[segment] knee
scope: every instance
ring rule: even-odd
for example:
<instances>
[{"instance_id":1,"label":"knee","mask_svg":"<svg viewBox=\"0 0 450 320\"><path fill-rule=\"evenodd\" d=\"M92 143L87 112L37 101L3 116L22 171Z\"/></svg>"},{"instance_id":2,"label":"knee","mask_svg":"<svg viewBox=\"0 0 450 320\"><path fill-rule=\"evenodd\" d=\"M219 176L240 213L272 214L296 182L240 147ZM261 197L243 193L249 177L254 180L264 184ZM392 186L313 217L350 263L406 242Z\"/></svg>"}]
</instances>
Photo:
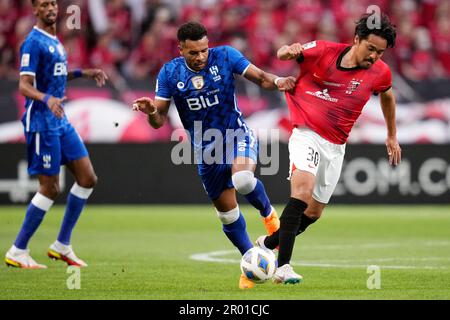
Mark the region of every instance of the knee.
<instances>
[{"instance_id":1,"label":"knee","mask_svg":"<svg viewBox=\"0 0 450 320\"><path fill-rule=\"evenodd\" d=\"M223 225L228 225L233 223L239 219L240 215L240 211L238 205L237 207L227 212L221 212L217 210L216 211L219 218Z\"/></svg>"},{"instance_id":2,"label":"knee","mask_svg":"<svg viewBox=\"0 0 450 320\"><path fill-rule=\"evenodd\" d=\"M301 200L307 203L309 203L312 197L313 190L308 188L297 188L294 190L292 190L291 195L291 197Z\"/></svg>"},{"instance_id":3,"label":"knee","mask_svg":"<svg viewBox=\"0 0 450 320\"><path fill-rule=\"evenodd\" d=\"M77 182L78 184L79 185L84 188L90 189L95 187L98 181L98 177L94 174L93 174L81 179Z\"/></svg>"},{"instance_id":4,"label":"knee","mask_svg":"<svg viewBox=\"0 0 450 320\"><path fill-rule=\"evenodd\" d=\"M59 194L60 193L60 189L59 182L53 182L48 184L40 186L40 193L50 199L55 200Z\"/></svg>"},{"instance_id":5,"label":"knee","mask_svg":"<svg viewBox=\"0 0 450 320\"><path fill-rule=\"evenodd\" d=\"M233 185L237 192L243 195L249 194L250 193L254 190L257 183L257 179L254 177L254 173L251 171L239 171L232 175L232 179Z\"/></svg>"},{"instance_id":6,"label":"knee","mask_svg":"<svg viewBox=\"0 0 450 320\"><path fill-rule=\"evenodd\" d=\"M312 219L316 220L320 218L322 214L322 210L309 209L309 207L305 212L304 214L308 217Z\"/></svg>"}]
</instances>

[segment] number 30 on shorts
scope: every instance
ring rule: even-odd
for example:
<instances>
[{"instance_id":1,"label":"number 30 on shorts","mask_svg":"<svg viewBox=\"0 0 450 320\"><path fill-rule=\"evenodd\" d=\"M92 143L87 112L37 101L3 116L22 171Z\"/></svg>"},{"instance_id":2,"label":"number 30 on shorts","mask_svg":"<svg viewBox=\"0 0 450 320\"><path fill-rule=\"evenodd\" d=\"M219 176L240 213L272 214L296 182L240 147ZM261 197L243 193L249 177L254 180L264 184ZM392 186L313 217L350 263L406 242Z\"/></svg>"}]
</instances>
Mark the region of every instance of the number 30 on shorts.
<instances>
[{"instance_id":1,"label":"number 30 on shorts","mask_svg":"<svg viewBox=\"0 0 450 320\"><path fill-rule=\"evenodd\" d=\"M317 166L319 162L319 153L312 148L313 147L308 147L309 151L307 161L311 162L315 165L313 166Z\"/></svg>"}]
</instances>

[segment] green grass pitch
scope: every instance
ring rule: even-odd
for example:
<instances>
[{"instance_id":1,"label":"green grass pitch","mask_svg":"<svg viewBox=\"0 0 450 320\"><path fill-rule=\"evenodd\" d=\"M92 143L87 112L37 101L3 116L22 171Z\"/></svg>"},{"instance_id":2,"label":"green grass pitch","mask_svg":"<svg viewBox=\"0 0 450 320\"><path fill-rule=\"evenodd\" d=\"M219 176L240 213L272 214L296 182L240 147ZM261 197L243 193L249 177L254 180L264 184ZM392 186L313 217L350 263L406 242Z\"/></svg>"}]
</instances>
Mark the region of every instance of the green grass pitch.
<instances>
[{"instance_id":1,"label":"green grass pitch","mask_svg":"<svg viewBox=\"0 0 450 320\"><path fill-rule=\"evenodd\" d=\"M224 236L212 206L90 206L86 208L74 233L73 242L76 253L89 264L89 268L81 269L80 289L68 290L67 281L72 275L63 262L47 259L46 252L48 245L56 238L62 218L64 207L56 206L48 213L41 227L30 242L31 255L39 262L48 265L47 270L21 270L0 265L0 299L214 299L252 299L261 300L284 299L450 299L450 206L331 206L327 208L322 219L297 239L292 261L296 271L304 276L304 282L299 285L278 285L268 282L246 291L238 290L239 264L240 256ZM0 210L0 253L2 258L14 239L23 220L25 207L19 206L10 207L2 206ZM265 231L256 210L248 206L242 206L252 241ZM367 289L367 280L372 274L366 269L370 265L379 266L381 289ZM277 207L280 214L283 205Z\"/></svg>"}]
</instances>

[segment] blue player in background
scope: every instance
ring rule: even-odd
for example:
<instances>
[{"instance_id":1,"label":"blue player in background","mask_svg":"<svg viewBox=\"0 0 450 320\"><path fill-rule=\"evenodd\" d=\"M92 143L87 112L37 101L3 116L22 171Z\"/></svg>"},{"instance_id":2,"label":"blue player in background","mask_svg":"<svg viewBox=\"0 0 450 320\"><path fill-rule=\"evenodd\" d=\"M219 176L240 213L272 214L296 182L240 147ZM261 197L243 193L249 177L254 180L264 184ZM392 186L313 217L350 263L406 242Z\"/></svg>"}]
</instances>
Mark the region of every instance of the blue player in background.
<instances>
[{"instance_id":1,"label":"blue player in background","mask_svg":"<svg viewBox=\"0 0 450 320\"><path fill-rule=\"evenodd\" d=\"M50 209L60 190L59 185L60 165L65 164L74 176L76 180L68 196L66 210L57 240L51 244L47 254L51 258L64 261L70 265L84 267L88 265L76 256L70 243L72 231L97 181L96 175L83 142L64 114L65 89L67 80L83 77L95 79L98 86L103 86L108 76L100 69L91 69L67 71L67 56L64 48L56 36L56 26L58 11L57 0L32 0L33 12L37 19L37 24L20 47L21 61L19 90L26 98L26 111L23 118L28 155L28 171L30 175L38 175L39 190L29 204L22 227L13 245L6 254L5 261L8 266L33 269L47 268L37 262L29 255L28 242L40 225L46 212Z\"/></svg>"},{"instance_id":2,"label":"blue player in background","mask_svg":"<svg viewBox=\"0 0 450 320\"><path fill-rule=\"evenodd\" d=\"M295 77L281 78L263 71L252 64L237 50L228 46L209 48L207 32L203 25L195 22L188 22L180 27L177 34L181 56L165 64L160 71L157 82L155 100L146 97L135 100L132 109L147 114L150 125L155 128L161 127L166 120L171 100L173 98L184 127L189 133L197 159L204 160L198 162L198 172L208 196L215 206L218 216L222 223L224 233L242 255L253 246L247 234L245 221L237 203L235 191L243 195L261 213L267 232L271 234L279 229L279 219L269 200L263 185L254 175L257 161L258 145L256 138L246 124L238 108L235 95L234 74L240 75L266 89L291 90L295 84ZM239 288L244 289L253 287L253 283L242 274L239 281ZM206 134L212 128L216 134Z\"/></svg>"}]
</instances>

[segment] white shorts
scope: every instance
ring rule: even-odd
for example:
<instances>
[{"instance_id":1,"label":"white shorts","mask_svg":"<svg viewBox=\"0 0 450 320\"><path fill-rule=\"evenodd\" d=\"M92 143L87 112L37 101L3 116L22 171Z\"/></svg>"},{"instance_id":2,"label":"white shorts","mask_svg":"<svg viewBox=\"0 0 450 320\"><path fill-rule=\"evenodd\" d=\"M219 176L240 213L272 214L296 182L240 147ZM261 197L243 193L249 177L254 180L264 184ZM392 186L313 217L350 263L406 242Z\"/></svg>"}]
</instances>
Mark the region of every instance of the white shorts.
<instances>
[{"instance_id":1,"label":"white shorts","mask_svg":"<svg viewBox=\"0 0 450 320\"><path fill-rule=\"evenodd\" d=\"M289 146L290 166L289 177L291 177L293 171L296 169L312 173L316 178L313 194L313 198L318 202L326 204L328 203L334 191L340 176L345 152L345 144L334 144L326 140L313 131L307 128L294 128L291 136L289 140Z\"/></svg>"}]
</instances>

